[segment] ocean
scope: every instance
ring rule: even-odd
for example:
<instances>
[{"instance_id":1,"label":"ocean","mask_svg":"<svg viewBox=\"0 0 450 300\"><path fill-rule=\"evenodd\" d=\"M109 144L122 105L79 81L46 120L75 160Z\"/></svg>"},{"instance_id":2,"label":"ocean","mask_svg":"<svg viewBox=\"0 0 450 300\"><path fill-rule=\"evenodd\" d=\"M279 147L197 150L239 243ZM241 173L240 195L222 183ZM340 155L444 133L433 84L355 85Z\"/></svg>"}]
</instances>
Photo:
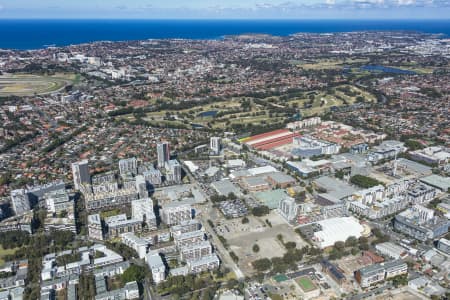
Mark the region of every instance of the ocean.
<instances>
[{"instance_id":1,"label":"ocean","mask_svg":"<svg viewBox=\"0 0 450 300\"><path fill-rule=\"evenodd\" d=\"M10 20L2 19L0 23L0 48L7 49L13 49L28 50L44 48L50 45L63 46L98 41L113 41L180 38L187 39L218 39L226 35L232 35L250 33L261 33L282 36L286 36L298 32L321 33L360 31L374 30L387 31L391 30L414 31L429 33L440 33L450 37L450 20L335 20Z\"/></svg>"}]
</instances>

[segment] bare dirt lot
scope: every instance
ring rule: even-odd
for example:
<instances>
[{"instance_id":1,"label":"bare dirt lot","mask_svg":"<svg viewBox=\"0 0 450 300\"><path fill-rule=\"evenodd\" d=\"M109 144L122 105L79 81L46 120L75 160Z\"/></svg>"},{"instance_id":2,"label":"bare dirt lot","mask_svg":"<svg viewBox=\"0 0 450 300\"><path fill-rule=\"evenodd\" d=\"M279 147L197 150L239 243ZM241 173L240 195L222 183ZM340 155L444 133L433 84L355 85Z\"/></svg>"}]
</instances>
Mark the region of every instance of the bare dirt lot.
<instances>
[{"instance_id":1,"label":"bare dirt lot","mask_svg":"<svg viewBox=\"0 0 450 300\"><path fill-rule=\"evenodd\" d=\"M222 222L218 229L219 233L223 235L227 240L230 246L230 250L234 252L239 258L239 266L243 272L247 275L252 273L251 262L261 258L281 257L287 251L278 237L280 233L283 238L283 242L295 242L298 249L307 244L276 212L272 211L269 215L259 218L251 216L247 218L251 221L247 224L242 224L241 219L227 220ZM259 245L259 251L254 253L253 249L254 244ZM266 220L268 220L272 227L267 224Z\"/></svg>"}]
</instances>

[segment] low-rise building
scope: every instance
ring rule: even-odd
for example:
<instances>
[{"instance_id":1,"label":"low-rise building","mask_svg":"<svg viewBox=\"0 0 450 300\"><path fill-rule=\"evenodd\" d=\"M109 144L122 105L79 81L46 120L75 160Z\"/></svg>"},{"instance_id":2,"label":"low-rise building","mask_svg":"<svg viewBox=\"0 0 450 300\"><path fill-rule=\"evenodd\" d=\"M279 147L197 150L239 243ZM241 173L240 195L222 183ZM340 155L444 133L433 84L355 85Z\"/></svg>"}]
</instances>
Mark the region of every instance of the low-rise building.
<instances>
[{"instance_id":1,"label":"low-rise building","mask_svg":"<svg viewBox=\"0 0 450 300\"><path fill-rule=\"evenodd\" d=\"M377 264L371 265L360 269L355 272L355 278L361 286L361 287L365 288L383 281L386 279L405 274L408 272L407 264L401 260L394 260L390 261Z\"/></svg>"},{"instance_id":2,"label":"low-rise building","mask_svg":"<svg viewBox=\"0 0 450 300\"><path fill-rule=\"evenodd\" d=\"M402 247L391 242L384 242L386 243L381 243L376 245L375 247L378 252L383 255L389 257L393 259L398 259L403 258L407 256L407 250Z\"/></svg>"}]
</instances>

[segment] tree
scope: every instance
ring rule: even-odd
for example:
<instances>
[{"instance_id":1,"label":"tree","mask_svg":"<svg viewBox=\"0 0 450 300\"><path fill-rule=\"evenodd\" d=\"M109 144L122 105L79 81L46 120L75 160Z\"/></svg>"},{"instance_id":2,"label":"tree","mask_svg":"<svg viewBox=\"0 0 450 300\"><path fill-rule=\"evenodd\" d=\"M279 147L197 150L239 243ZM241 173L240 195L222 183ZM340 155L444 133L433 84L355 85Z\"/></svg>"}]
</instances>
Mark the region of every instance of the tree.
<instances>
[{"instance_id":1,"label":"tree","mask_svg":"<svg viewBox=\"0 0 450 300\"><path fill-rule=\"evenodd\" d=\"M129 282L134 281L139 282L143 282L145 278L147 273L147 269L145 267L132 264L128 269L125 270L125 271L121 276L122 281L126 283Z\"/></svg>"},{"instance_id":2,"label":"tree","mask_svg":"<svg viewBox=\"0 0 450 300\"><path fill-rule=\"evenodd\" d=\"M246 217L244 217L241 222L243 223L241 224L248 224L249 223L249 219Z\"/></svg>"},{"instance_id":3,"label":"tree","mask_svg":"<svg viewBox=\"0 0 450 300\"><path fill-rule=\"evenodd\" d=\"M263 206L254 207L252 210L252 214L258 217L260 217L269 214L270 210L269 207L263 205Z\"/></svg>"},{"instance_id":4,"label":"tree","mask_svg":"<svg viewBox=\"0 0 450 300\"><path fill-rule=\"evenodd\" d=\"M358 240L354 236L350 236L350 238L349 236L345 242L345 247L353 247L357 245L358 244Z\"/></svg>"},{"instance_id":5,"label":"tree","mask_svg":"<svg viewBox=\"0 0 450 300\"><path fill-rule=\"evenodd\" d=\"M351 250L351 254L355 256L356 255L359 253L359 249L357 248L352 248Z\"/></svg>"},{"instance_id":6,"label":"tree","mask_svg":"<svg viewBox=\"0 0 450 300\"><path fill-rule=\"evenodd\" d=\"M260 251L260 247L256 244L254 244L252 248L253 252L258 253Z\"/></svg>"},{"instance_id":7,"label":"tree","mask_svg":"<svg viewBox=\"0 0 450 300\"><path fill-rule=\"evenodd\" d=\"M355 175L350 178L351 183L352 183L362 188L368 188L373 187L379 185L381 185L381 182L373 178L361 175L357 174L359 175Z\"/></svg>"},{"instance_id":8,"label":"tree","mask_svg":"<svg viewBox=\"0 0 450 300\"><path fill-rule=\"evenodd\" d=\"M345 247L345 243L341 241L336 241L338 242L335 242L334 247L336 250L340 250L339 251L344 249Z\"/></svg>"},{"instance_id":9,"label":"tree","mask_svg":"<svg viewBox=\"0 0 450 300\"><path fill-rule=\"evenodd\" d=\"M285 248L289 250L291 249L295 249L296 247L296 243L291 241L292 242L288 242L284 243Z\"/></svg>"},{"instance_id":10,"label":"tree","mask_svg":"<svg viewBox=\"0 0 450 300\"><path fill-rule=\"evenodd\" d=\"M272 266L272 261L267 258L261 258L263 259L256 260L252 262L252 265L257 271L262 272L269 270Z\"/></svg>"}]
</instances>

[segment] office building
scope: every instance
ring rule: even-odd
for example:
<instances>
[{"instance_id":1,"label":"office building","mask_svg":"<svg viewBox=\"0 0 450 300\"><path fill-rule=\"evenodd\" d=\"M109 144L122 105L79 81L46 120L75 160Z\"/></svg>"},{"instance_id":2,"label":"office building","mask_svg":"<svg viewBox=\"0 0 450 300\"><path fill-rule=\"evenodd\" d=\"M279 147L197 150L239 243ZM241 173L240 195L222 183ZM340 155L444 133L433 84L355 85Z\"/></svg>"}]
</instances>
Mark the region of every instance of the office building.
<instances>
[{"instance_id":1,"label":"office building","mask_svg":"<svg viewBox=\"0 0 450 300\"><path fill-rule=\"evenodd\" d=\"M23 189L19 189L11 191L11 201L12 207L16 215L20 215L30 211L31 207L30 208L30 203L27 191Z\"/></svg>"},{"instance_id":2,"label":"office building","mask_svg":"<svg viewBox=\"0 0 450 300\"><path fill-rule=\"evenodd\" d=\"M169 226L181 224L179 223L183 221L188 221L192 219L192 209L191 205L187 204L182 204L174 202L171 203L166 205L162 208L162 213L161 217L163 222Z\"/></svg>"},{"instance_id":3,"label":"office building","mask_svg":"<svg viewBox=\"0 0 450 300\"><path fill-rule=\"evenodd\" d=\"M167 161L168 162L170 159L170 150L169 143L167 142L157 143L157 165L159 169L161 169L165 167Z\"/></svg>"},{"instance_id":4,"label":"office building","mask_svg":"<svg viewBox=\"0 0 450 300\"><path fill-rule=\"evenodd\" d=\"M210 146L211 152L215 155L221 154L220 153L221 149L221 138L219 137L211 137L210 140Z\"/></svg>"},{"instance_id":5,"label":"office building","mask_svg":"<svg viewBox=\"0 0 450 300\"><path fill-rule=\"evenodd\" d=\"M81 186L83 184L90 184L90 174L89 169L88 160L83 160L83 161L72 163L72 172L74 184L74 188L79 191Z\"/></svg>"},{"instance_id":6,"label":"office building","mask_svg":"<svg viewBox=\"0 0 450 300\"><path fill-rule=\"evenodd\" d=\"M89 215L87 219L88 227L88 234L89 238L95 239L98 240L103 240L103 233L100 215L98 214L92 214L94 215Z\"/></svg>"},{"instance_id":7,"label":"office building","mask_svg":"<svg viewBox=\"0 0 450 300\"><path fill-rule=\"evenodd\" d=\"M157 226L156 219L153 208L153 203L152 199L148 198L143 198L145 199L134 200L131 202L132 214L132 218L138 220L147 224L148 229L153 230L155 230Z\"/></svg>"},{"instance_id":8,"label":"office building","mask_svg":"<svg viewBox=\"0 0 450 300\"><path fill-rule=\"evenodd\" d=\"M137 174L138 167L138 163L136 158L134 156L133 158L123 159L119 160L119 171L121 175L130 173L134 175Z\"/></svg>"},{"instance_id":9,"label":"office building","mask_svg":"<svg viewBox=\"0 0 450 300\"><path fill-rule=\"evenodd\" d=\"M153 281L157 284L165 280L166 270L165 265L162 260L161 256L156 252L151 252L147 254L146 259L148 265L151 271L152 275Z\"/></svg>"}]
</instances>

